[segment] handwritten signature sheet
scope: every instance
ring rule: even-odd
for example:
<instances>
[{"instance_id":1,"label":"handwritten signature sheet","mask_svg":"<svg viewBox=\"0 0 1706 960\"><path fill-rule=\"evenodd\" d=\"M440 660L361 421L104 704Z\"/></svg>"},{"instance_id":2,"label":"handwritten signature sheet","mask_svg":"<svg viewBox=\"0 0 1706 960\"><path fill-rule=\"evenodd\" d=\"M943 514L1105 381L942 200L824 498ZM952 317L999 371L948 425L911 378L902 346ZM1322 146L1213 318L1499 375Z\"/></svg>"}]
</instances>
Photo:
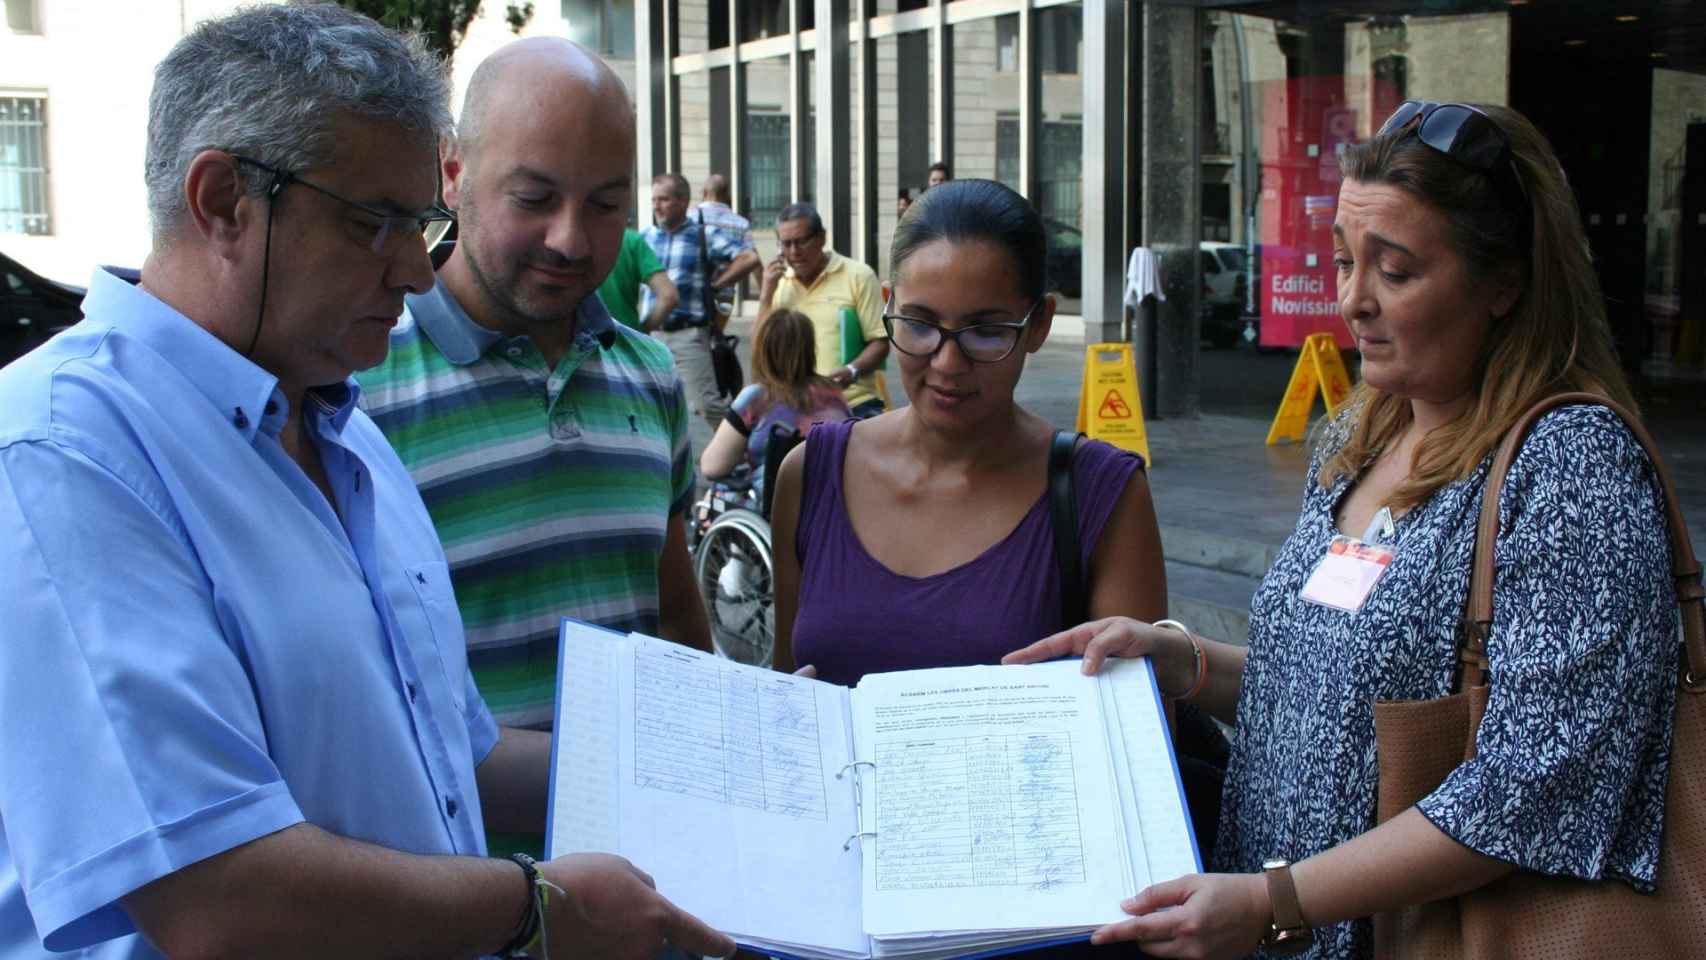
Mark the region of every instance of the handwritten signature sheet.
<instances>
[{"instance_id":1,"label":"handwritten signature sheet","mask_svg":"<svg viewBox=\"0 0 1706 960\"><path fill-rule=\"evenodd\" d=\"M1107 920L1119 919L1118 902L1129 893L1130 877L1112 766L1108 760L1100 691L1072 662L1015 670L994 667L873 675L861 682L852 699L859 740L876 766L865 774L864 808L874 837L867 841L864 871L865 927L875 937L906 932L1042 928L1083 921L1086 904L1105 904Z\"/></svg>"},{"instance_id":2,"label":"handwritten signature sheet","mask_svg":"<svg viewBox=\"0 0 1706 960\"><path fill-rule=\"evenodd\" d=\"M756 675L727 660L682 658L667 650L638 648L634 660L635 787L695 796L781 816L827 820L826 777L821 760L820 728L815 694L809 685L789 682L779 674Z\"/></svg>"},{"instance_id":3,"label":"handwritten signature sheet","mask_svg":"<svg viewBox=\"0 0 1706 960\"><path fill-rule=\"evenodd\" d=\"M619 785L621 851L655 878L660 891L691 913L736 936L760 934L771 941L811 943L857 955L869 952L859 915L860 855L842 847L859 828L851 779L837 779L852 758L844 688L740 664L654 639L631 634L620 672L620 708L633 722L621 724Z\"/></svg>"}]
</instances>

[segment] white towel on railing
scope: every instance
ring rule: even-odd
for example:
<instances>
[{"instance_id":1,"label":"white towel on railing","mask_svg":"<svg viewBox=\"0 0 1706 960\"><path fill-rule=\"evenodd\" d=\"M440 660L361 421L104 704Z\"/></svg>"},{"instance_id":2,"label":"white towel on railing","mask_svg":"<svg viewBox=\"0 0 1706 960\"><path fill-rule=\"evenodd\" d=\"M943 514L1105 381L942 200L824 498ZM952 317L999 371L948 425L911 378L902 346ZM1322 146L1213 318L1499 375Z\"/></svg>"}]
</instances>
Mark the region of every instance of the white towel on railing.
<instances>
[{"instance_id":1,"label":"white towel on railing","mask_svg":"<svg viewBox=\"0 0 1706 960\"><path fill-rule=\"evenodd\" d=\"M1155 253L1146 247L1138 246L1133 249L1128 264L1123 301L1126 306L1137 307L1145 297L1154 296L1157 300L1164 301L1165 297L1159 278L1159 260Z\"/></svg>"}]
</instances>

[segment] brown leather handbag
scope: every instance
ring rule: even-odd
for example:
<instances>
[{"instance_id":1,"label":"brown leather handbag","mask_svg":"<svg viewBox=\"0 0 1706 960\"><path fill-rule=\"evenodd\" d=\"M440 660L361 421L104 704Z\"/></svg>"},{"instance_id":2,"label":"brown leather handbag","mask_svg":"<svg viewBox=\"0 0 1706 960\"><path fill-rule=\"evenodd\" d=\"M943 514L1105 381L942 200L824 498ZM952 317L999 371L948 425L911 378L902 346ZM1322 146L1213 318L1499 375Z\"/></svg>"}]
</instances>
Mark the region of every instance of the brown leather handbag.
<instances>
[{"instance_id":1,"label":"brown leather handbag","mask_svg":"<svg viewBox=\"0 0 1706 960\"><path fill-rule=\"evenodd\" d=\"M1500 492L1507 472L1532 424L1544 413L1560 405L1592 403L1606 406L1622 417L1650 457L1665 494L1683 640L1657 892L1646 896L1620 881L1587 882L1518 871L1461 896L1378 915L1375 919L1375 955L1383 960L1495 960L1499 958L1634 958L1695 956L1706 950L1706 621L1703 616L1701 569L1693 552L1668 472L1644 426L1618 405L1586 393L1551 396L1528 411L1505 438L1494 459L1480 510L1469 596L1460 632L1459 673L1452 695L1436 700L1378 702L1374 709L1379 770L1377 817L1381 823L1409 808L1439 785L1456 766L1475 755L1475 736L1488 698L1486 640L1492 625L1493 569Z\"/></svg>"}]
</instances>

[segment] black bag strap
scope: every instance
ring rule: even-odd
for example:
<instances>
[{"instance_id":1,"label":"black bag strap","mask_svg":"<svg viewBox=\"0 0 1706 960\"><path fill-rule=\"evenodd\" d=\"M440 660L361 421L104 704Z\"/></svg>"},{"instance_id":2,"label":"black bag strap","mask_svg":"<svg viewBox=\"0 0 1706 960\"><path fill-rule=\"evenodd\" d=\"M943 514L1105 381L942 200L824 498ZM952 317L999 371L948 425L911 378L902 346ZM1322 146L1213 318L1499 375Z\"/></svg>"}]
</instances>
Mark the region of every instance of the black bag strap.
<instances>
[{"instance_id":1,"label":"black bag strap","mask_svg":"<svg viewBox=\"0 0 1706 960\"><path fill-rule=\"evenodd\" d=\"M1062 629L1082 623L1087 618L1087 601L1080 564L1080 544L1072 476L1072 461L1076 443L1083 434L1062 430L1055 433L1050 447L1048 491L1060 582Z\"/></svg>"},{"instance_id":2,"label":"black bag strap","mask_svg":"<svg viewBox=\"0 0 1706 960\"><path fill-rule=\"evenodd\" d=\"M717 311L715 292L711 284L712 275L706 236L707 229L701 205L694 208L698 237L699 270L701 274L700 293L703 324L712 331L716 330L715 315Z\"/></svg>"}]
</instances>

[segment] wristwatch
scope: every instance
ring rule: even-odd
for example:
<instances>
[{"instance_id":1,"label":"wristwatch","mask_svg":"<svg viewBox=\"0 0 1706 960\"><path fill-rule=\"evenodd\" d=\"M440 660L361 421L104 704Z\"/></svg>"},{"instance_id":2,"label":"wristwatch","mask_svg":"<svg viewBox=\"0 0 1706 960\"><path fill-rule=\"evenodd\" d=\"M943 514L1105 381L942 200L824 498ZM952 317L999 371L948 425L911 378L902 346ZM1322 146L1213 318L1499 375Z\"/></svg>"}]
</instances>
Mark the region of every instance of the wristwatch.
<instances>
[{"instance_id":1,"label":"wristwatch","mask_svg":"<svg viewBox=\"0 0 1706 960\"><path fill-rule=\"evenodd\" d=\"M1305 924L1291 872L1291 862L1284 859L1269 859L1262 864L1267 883L1272 913L1272 919L1262 941L1263 947L1272 955L1289 956L1303 952L1314 944L1313 930Z\"/></svg>"}]
</instances>

